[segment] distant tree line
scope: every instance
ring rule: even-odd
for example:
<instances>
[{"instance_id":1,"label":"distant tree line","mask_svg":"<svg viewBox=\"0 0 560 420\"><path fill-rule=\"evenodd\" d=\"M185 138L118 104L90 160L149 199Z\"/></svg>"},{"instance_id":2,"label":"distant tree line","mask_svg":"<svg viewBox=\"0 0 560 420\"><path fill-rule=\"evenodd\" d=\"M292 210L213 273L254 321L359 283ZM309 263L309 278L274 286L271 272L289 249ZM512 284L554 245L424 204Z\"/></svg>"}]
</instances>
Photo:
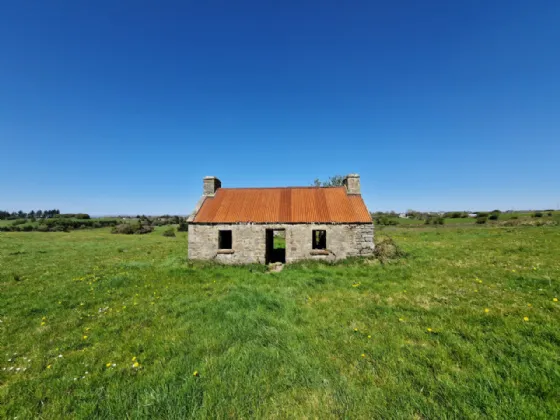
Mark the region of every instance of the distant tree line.
<instances>
[{"instance_id":1,"label":"distant tree line","mask_svg":"<svg viewBox=\"0 0 560 420\"><path fill-rule=\"evenodd\" d=\"M51 210L32 210L29 212L25 212L21 210L17 212L12 212L4 211L0 210L0 220L30 219L50 218L60 214L60 210L56 209Z\"/></svg>"},{"instance_id":2,"label":"distant tree line","mask_svg":"<svg viewBox=\"0 0 560 420\"><path fill-rule=\"evenodd\" d=\"M188 225L186 217L168 215L158 216L152 216L138 215L135 221L130 218L121 217L103 218L93 219L89 214L83 213L66 213L62 214L59 210L33 210L29 212L15 212L0 211L0 220L14 220L8 225L0 226L0 232L38 231L43 232L68 232L72 230L111 227L116 228L113 233L150 233L156 226L171 225L178 225L177 231L188 231Z\"/></svg>"}]
</instances>

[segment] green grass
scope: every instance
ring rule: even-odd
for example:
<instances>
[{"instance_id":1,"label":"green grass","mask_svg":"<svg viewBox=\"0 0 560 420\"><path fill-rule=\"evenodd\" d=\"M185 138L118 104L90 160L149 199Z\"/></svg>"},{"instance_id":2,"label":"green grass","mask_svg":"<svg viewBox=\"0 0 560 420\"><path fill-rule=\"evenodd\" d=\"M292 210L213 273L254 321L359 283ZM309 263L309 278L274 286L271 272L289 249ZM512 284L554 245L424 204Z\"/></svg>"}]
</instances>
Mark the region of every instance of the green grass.
<instances>
[{"instance_id":1,"label":"green grass","mask_svg":"<svg viewBox=\"0 0 560 420\"><path fill-rule=\"evenodd\" d=\"M527 213L516 212L508 213L500 213L498 221L487 220L488 225L496 224L501 221L505 221L514 218L525 220L544 220L542 221L553 220L560 221L560 212L554 210L551 217L547 214L550 212L543 212L543 217L539 218L532 218L533 212ZM439 227L444 226L450 226L455 227L469 225L476 225L476 218L466 217L468 218L444 218L444 225L440 225ZM412 219L406 218L392 217L391 220L397 221L397 226L410 227L417 227L425 225L425 220Z\"/></svg>"},{"instance_id":2,"label":"green grass","mask_svg":"<svg viewBox=\"0 0 560 420\"><path fill-rule=\"evenodd\" d=\"M111 235L108 229L82 230L66 233L0 233L0 418L253 418L480 418L558 418L560 414L560 304L552 299L560 296L560 227L489 228L403 228L389 232L408 255L389 264L351 260L334 266L308 262L286 266L282 272L269 274L263 266L228 267L186 262L186 234L178 233L176 239L161 236L165 226L148 235ZM133 356L140 364L134 369Z\"/></svg>"}]
</instances>

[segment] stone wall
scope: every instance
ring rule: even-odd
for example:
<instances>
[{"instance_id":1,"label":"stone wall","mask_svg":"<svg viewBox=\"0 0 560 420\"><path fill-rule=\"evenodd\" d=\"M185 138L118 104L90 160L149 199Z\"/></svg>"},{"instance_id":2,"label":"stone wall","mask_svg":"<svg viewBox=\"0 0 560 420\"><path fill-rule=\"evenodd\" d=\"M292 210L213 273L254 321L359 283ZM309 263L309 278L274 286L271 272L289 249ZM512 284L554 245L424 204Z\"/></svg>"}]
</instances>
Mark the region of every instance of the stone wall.
<instances>
[{"instance_id":1,"label":"stone wall","mask_svg":"<svg viewBox=\"0 0 560 420\"><path fill-rule=\"evenodd\" d=\"M188 233L188 259L209 259L231 264L258 263L265 263L266 245L266 229L285 229L286 243L286 263L304 259L337 260L352 256L362 256L372 255L374 248L374 231L373 224L223 224L215 225L189 224ZM325 230L327 234L327 251L322 253L312 249L312 230ZM218 249L218 230L232 230L232 250L228 252Z\"/></svg>"}]
</instances>

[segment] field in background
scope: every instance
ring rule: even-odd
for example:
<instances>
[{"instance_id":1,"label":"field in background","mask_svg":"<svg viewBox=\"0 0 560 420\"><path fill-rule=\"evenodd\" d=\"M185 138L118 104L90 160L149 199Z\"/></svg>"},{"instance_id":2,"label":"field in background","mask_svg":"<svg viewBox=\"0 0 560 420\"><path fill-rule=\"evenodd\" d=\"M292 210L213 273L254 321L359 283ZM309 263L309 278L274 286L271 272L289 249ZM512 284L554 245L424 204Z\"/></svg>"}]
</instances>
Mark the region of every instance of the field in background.
<instances>
[{"instance_id":1,"label":"field in background","mask_svg":"<svg viewBox=\"0 0 560 420\"><path fill-rule=\"evenodd\" d=\"M186 262L186 234L171 239L161 235L166 225L147 235L113 235L108 228L55 233L0 233L0 418L46 418L79 417L120 418L218 417L419 418L455 417L554 418L560 417L560 303L560 227L460 227L377 230L377 241L389 233L408 255L383 265L375 261L350 260L333 266L316 263L289 264L282 272L269 274L263 266L228 267Z\"/></svg>"},{"instance_id":2,"label":"field in background","mask_svg":"<svg viewBox=\"0 0 560 420\"><path fill-rule=\"evenodd\" d=\"M492 226L498 226L507 221L511 221L517 219L518 222L552 222L560 223L560 211L541 211L542 217L534 217L535 212L522 212L500 213L498 220L487 220L485 225ZM450 226L454 227L461 226L471 226L476 225L477 217L453 218L447 217L443 219L443 226ZM425 220L421 220L412 218L390 217L386 218L397 226L412 227L422 227L426 224Z\"/></svg>"}]
</instances>

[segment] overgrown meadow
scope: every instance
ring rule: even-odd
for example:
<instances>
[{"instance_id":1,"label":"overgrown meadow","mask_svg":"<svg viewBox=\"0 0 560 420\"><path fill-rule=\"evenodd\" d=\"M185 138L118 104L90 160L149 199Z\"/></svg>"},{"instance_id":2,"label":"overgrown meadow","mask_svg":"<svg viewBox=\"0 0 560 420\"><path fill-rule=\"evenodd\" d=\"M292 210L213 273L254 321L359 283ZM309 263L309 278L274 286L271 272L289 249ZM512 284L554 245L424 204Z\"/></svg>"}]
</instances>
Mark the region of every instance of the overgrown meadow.
<instances>
[{"instance_id":1,"label":"overgrown meadow","mask_svg":"<svg viewBox=\"0 0 560 420\"><path fill-rule=\"evenodd\" d=\"M186 260L186 236L164 237L160 228L148 235L111 235L108 229L79 230L68 233L12 232L0 233L0 418L307 418L438 418L443 417L560 418L560 227L539 227L436 227L377 231L377 240L389 234L407 255L383 264L375 260L351 260L335 265L308 262L286 266L280 273L268 273L263 266L224 267L212 264L190 263Z\"/></svg>"}]
</instances>

